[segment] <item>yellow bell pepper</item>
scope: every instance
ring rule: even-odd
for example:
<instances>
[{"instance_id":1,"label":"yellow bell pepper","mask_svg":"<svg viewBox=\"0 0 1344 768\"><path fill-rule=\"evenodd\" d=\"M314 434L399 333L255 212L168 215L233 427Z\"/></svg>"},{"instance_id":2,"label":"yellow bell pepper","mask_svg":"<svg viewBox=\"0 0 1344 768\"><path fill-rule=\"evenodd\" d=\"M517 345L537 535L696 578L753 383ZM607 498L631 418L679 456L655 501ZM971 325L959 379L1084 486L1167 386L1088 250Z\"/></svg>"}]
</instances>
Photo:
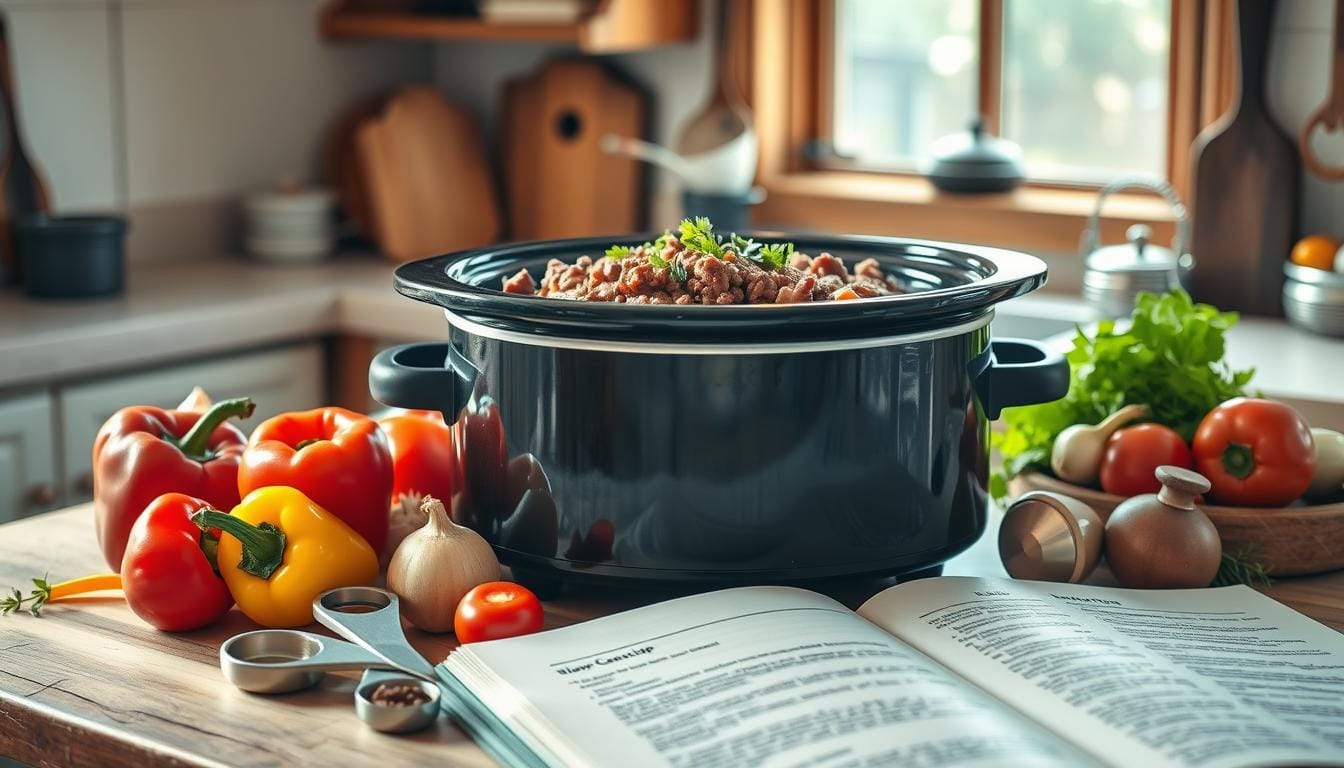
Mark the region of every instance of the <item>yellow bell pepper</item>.
<instances>
[{"instance_id":1,"label":"yellow bell pepper","mask_svg":"<svg viewBox=\"0 0 1344 768\"><path fill-rule=\"evenodd\" d=\"M312 603L316 596L332 588L373 584L378 574L378 558L369 544L347 524L292 487L276 486L252 490L229 515L209 508L196 512L191 518L202 530L217 529L221 531L217 552L218 569L241 611L256 623L268 627L299 627L313 622Z\"/></svg>"}]
</instances>

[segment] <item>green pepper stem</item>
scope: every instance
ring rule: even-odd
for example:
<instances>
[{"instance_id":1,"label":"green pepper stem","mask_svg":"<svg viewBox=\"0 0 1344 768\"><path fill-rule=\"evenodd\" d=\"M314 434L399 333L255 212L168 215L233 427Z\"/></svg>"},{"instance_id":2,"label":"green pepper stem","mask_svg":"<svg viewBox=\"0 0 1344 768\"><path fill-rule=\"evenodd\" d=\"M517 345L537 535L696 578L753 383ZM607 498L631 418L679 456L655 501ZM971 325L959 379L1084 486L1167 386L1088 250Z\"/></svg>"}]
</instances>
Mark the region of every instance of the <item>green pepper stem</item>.
<instances>
[{"instance_id":1,"label":"green pepper stem","mask_svg":"<svg viewBox=\"0 0 1344 768\"><path fill-rule=\"evenodd\" d=\"M1255 468L1256 464L1253 450L1251 446L1238 443L1230 442L1225 446L1222 458L1222 464L1225 471L1230 475L1238 479L1245 479Z\"/></svg>"},{"instance_id":2,"label":"green pepper stem","mask_svg":"<svg viewBox=\"0 0 1344 768\"><path fill-rule=\"evenodd\" d=\"M203 532L215 528L236 538L242 544L242 554L237 567L241 570L262 579L268 579L282 563L286 542L285 534L277 527L267 522L255 526L237 517L204 506L190 517Z\"/></svg>"},{"instance_id":3,"label":"green pepper stem","mask_svg":"<svg viewBox=\"0 0 1344 768\"><path fill-rule=\"evenodd\" d=\"M190 430L180 439L172 440L183 454L192 459L203 462L210 459L209 442L210 437L218 426L231 417L247 418L254 412L255 404L248 398L235 398L221 401L215 404L199 418Z\"/></svg>"}]
</instances>

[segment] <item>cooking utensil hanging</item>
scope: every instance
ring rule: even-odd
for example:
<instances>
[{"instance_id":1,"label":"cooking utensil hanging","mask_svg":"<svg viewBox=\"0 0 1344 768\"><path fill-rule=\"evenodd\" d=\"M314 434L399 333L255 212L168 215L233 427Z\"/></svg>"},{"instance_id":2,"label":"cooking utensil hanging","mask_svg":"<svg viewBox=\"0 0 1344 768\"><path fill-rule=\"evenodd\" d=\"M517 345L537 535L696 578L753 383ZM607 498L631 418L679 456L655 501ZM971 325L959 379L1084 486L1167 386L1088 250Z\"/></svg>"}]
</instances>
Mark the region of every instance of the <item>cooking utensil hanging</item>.
<instances>
[{"instance_id":1,"label":"cooking utensil hanging","mask_svg":"<svg viewBox=\"0 0 1344 768\"><path fill-rule=\"evenodd\" d=\"M17 282L20 271L16 245L17 222L34 214L51 212L51 203L47 186L25 146L18 120L15 80L11 62L7 23L0 12L0 110L4 111L3 126L4 155L0 159L0 283Z\"/></svg>"},{"instance_id":2,"label":"cooking utensil hanging","mask_svg":"<svg viewBox=\"0 0 1344 768\"><path fill-rule=\"evenodd\" d=\"M1344 13L1344 0L1336 0L1333 31L1334 41L1330 84L1325 101L1308 118L1302 129L1299 144L1304 164L1314 173L1322 178L1334 180L1344 179L1344 165L1331 165L1318 156L1312 144L1312 137L1318 127L1328 132L1344 131L1344 27L1341 23L1341 17Z\"/></svg>"}]
</instances>

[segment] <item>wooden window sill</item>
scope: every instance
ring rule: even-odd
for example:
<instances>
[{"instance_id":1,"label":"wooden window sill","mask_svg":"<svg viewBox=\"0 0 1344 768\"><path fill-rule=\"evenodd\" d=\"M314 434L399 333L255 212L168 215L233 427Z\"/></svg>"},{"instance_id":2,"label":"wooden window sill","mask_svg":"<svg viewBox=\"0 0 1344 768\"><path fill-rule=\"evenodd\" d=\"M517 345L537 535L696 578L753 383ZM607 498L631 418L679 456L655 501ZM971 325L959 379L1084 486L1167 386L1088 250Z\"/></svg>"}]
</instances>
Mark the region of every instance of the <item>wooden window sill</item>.
<instances>
[{"instance_id":1,"label":"wooden window sill","mask_svg":"<svg viewBox=\"0 0 1344 768\"><path fill-rule=\"evenodd\" d=\"M956 195L940 192L921 177L838 171L809 171L780 174L761 181L768 195L754 214L758 224L836 232L891 235L991 245L1049 254L1069 254L1078 252L1080 238L1098 198L1095 190L1025 186L1009 193L982 195ZM1102 218L1102 242L1123 243L1125 228L1138 222L1152 227L1154 243L1169 244L1175 227L1166 203L1156 196L1120 193L1107 198Z\"/></svg>"}]
</instances>

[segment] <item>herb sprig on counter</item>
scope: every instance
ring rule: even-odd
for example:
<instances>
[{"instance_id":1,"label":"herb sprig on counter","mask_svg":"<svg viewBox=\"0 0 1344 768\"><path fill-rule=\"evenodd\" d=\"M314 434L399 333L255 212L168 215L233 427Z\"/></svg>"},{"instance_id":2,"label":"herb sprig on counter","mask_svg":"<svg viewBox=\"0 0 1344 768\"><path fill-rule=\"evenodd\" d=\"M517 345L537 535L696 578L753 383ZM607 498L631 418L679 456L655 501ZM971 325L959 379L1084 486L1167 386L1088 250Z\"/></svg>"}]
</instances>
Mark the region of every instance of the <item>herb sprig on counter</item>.
<instances>
[{"instance_id":1,"label":"herb sprig on counter","mask_svg":"<svg viewBox=\"0 0 1344 768\"><path fill-rule=\"evenodd\" d=\"M1272 586L1273 582L1265 567L1255 559L1259 549L1254 543L1234 553L1223 551L1219 570L1210 586L1214 587L1242 584L1250 586Z\"/></svg>"},{"instance_id":2,"label":"herb sprig on counter","mask_svg":"<svg viewBox=\"0 0 1344 768\"><path fill-rule=\"evenodd\" d=\"M18 588L12 589L12 594L0 599L0 615L7 615L16 611L26 603L31 602L27 609L35 617L40 616L42 609L51 596L51 587L46 576L39 578L33 578L32 582L35 587L28 597L24 597Z\"/></svg>"}]
</instances>

